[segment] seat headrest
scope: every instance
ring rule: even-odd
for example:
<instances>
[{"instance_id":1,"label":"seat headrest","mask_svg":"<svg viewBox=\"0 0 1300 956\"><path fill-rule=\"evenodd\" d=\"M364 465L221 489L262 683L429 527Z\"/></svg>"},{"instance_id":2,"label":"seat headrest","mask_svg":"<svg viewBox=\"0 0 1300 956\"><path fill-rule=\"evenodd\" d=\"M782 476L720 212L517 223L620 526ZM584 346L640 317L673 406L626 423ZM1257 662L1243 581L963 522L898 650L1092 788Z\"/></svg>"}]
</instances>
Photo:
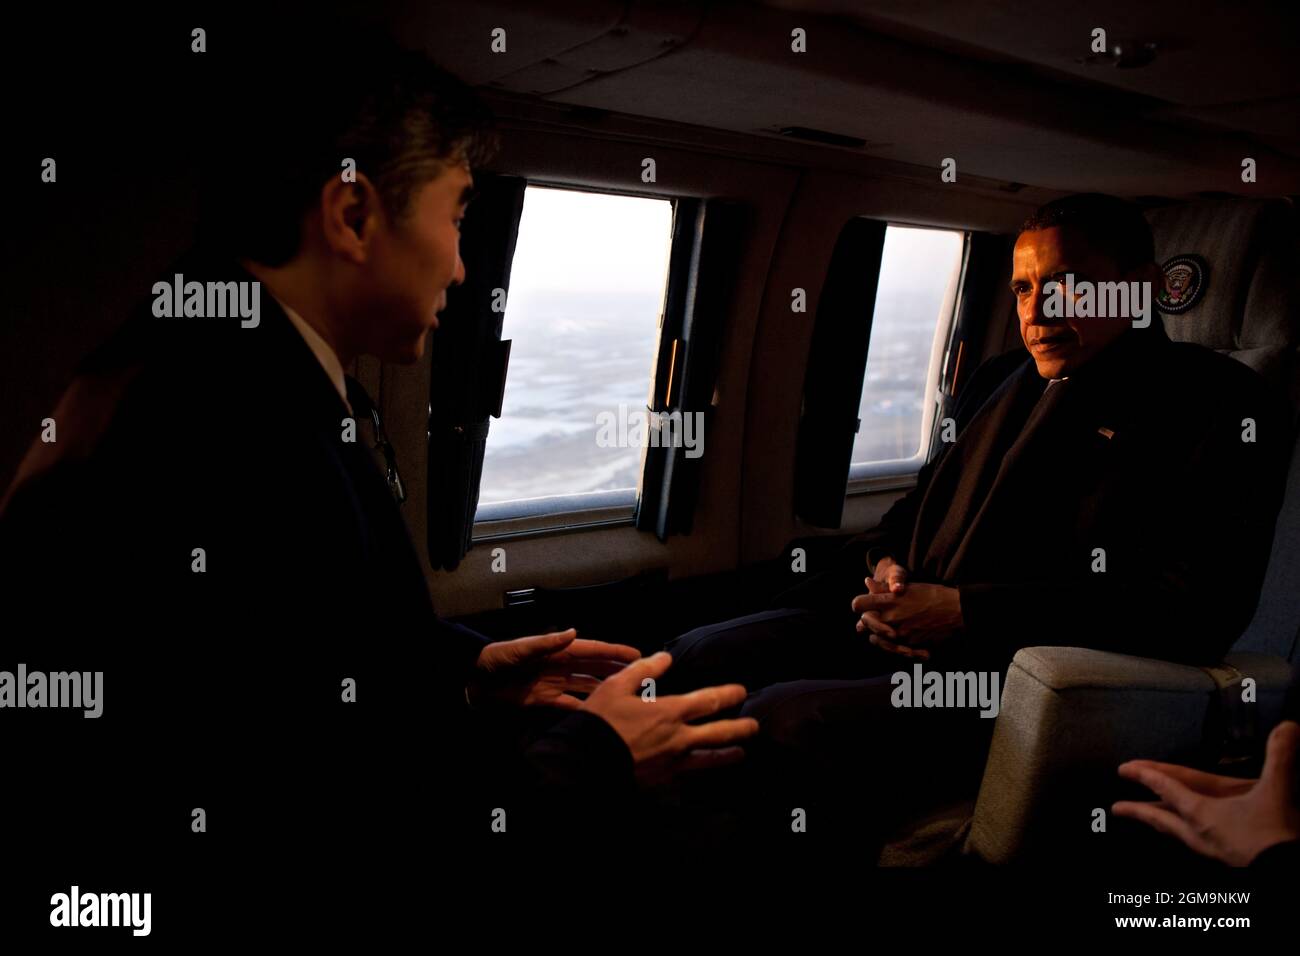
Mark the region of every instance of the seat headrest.
<instances>
[{"instance_id":1,"label":"seat headrest","mask_svg":"<svg viewBox=\"0 0 1300 956\"><path fill-rule=\"evenodd\" d=\"M1285 392L1290 392L1295 352L1300 343L1300 266L1294 209L1290 200L1209 200L1158 208L1146 212L1154 235L1156 260L1162 267L1178 256L1197 256L1208 266L1200 299L1179 314L1161 314L1170 339L1199 344L1233 356L1255 369Z\"/></svg>"}]
</instances>

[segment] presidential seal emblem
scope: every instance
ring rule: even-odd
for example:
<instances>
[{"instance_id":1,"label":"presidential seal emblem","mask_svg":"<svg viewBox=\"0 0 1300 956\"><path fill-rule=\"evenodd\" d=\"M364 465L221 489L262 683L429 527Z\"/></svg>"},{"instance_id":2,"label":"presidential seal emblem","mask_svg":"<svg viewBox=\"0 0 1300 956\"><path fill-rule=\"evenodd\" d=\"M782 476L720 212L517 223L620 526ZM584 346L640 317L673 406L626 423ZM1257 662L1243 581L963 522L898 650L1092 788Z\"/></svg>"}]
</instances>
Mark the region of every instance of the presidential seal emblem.
<instances>
[{"instance_id":1,"label":"presidential seal emblem","mask_svg":"<svg viewBox=\"0 0 1300 956\"><path fill-rule=\"evenodd\" d=\"M1201 300L1207 287L1209 268L1208 264L1201 256L1193 254L1182 254L1169 259L1162 265L1163 281L1155 297L1157 307L1165 314L1180 314L1189 310Z\"/></svg>"}]
</instances>

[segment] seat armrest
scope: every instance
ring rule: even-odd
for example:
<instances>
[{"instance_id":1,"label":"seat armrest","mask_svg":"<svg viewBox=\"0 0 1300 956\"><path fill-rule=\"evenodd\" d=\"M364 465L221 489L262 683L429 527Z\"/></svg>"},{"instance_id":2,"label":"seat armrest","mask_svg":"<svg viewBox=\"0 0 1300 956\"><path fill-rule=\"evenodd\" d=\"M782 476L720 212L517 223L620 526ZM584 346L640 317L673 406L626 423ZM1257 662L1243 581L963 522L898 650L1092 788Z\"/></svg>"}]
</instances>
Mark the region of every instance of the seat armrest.
<instances>
[{"instance_id":1,"label":"seat armrest","mask_svg":"<svg viewBox=\"0 0 1300 956\"><path fill-rule=\"evenodd\" d=\"M1219 757L1207 739L1207 717L1218 714L1219 685L1209 672L1199 667L1082 648L1035 647L1019 650L1009 668L989 754L965 851L990 862L1003 863L1049 854L1053 845L1061 849L1061 837L1086 842L1096 834L1093 824L1097 807L1109 812L1120 782L1115 768L1126 760L1140 758L1192 764L1211 762ZM1224 663L1256 681L1258 700L1255 719L1264 730L1276 722L1291 670L1286 661L1266 654L1231 654Z\"/></svg>"}]
</instances>

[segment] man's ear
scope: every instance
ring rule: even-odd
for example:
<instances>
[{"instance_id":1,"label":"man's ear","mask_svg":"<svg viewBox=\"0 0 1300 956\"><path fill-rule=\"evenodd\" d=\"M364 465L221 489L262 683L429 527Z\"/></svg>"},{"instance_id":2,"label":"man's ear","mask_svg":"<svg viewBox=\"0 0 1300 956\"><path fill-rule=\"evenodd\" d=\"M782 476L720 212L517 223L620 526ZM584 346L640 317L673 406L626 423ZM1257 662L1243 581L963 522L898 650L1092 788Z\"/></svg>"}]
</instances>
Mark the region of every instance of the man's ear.
<instances>
[{"instance_id":1,"label":"man's ear","mask_svg":"<svg viewBox=\"0 0 1300 956\"><path fill-rule=\"evenodd\" d=\"M322 188L320 202L322 232L327 247L333 252L357 264L364 263L368 257L370 244L383 214L378 194L370 180L363 173L356 173L356 182L343 182L340 177L332 177Z\"/></svg>"}]
</instances>

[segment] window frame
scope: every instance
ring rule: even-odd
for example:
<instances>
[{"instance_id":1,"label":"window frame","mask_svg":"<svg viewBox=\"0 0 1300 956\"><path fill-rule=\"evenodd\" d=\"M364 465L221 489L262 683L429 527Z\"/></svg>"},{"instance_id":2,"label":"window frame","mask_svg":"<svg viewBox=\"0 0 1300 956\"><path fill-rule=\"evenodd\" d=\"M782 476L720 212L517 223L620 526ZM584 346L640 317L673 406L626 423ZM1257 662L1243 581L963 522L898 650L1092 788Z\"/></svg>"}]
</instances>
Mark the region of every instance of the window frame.
<instances>
[{"instance_id":1,"label":"window frame","mask_svg":"<svg viewBox=\"0 0 1300 956\"><path fill-rule=\"evenodd\" d=\"M938 410L942 405L946 374L955 341L963 291L965 287L971 247L971 230L946 226L912 223L889 219L886 227L922 229L960 234L962 242L956 278L949 285L937 322L923 394L924 404L917 453L909 458L850 464L845 499L853 496L909 487L914 484L917 473L929 461L935 432L939 424ZM870 369L869 353L866 369ZM866 374L864 369L863 388Z\"/></svg>"},{"instance_id":2,"label":"window frame","mask_svg":"<svg viewBox=\"0 0 1300 956\"><path fill-rule=\"evenodd\" d=\"M471 544L510 538L603 527L634 526L646 456L642 450L638 488L542 496L479 504L472 523ZM535 187L629 198L651 199L670 203L672 214L669 242L683 201L690 201L692 197L674 196L631 190L605 188L559 181L524 177L525 189ZM670 249L668 272L658 318L660 338L664 327L668 295L673 279L674 250ZM655 350L647 357L650 368L650 388L653 389L662 344L657 341Z\"/></svg>"}]
</instances>

